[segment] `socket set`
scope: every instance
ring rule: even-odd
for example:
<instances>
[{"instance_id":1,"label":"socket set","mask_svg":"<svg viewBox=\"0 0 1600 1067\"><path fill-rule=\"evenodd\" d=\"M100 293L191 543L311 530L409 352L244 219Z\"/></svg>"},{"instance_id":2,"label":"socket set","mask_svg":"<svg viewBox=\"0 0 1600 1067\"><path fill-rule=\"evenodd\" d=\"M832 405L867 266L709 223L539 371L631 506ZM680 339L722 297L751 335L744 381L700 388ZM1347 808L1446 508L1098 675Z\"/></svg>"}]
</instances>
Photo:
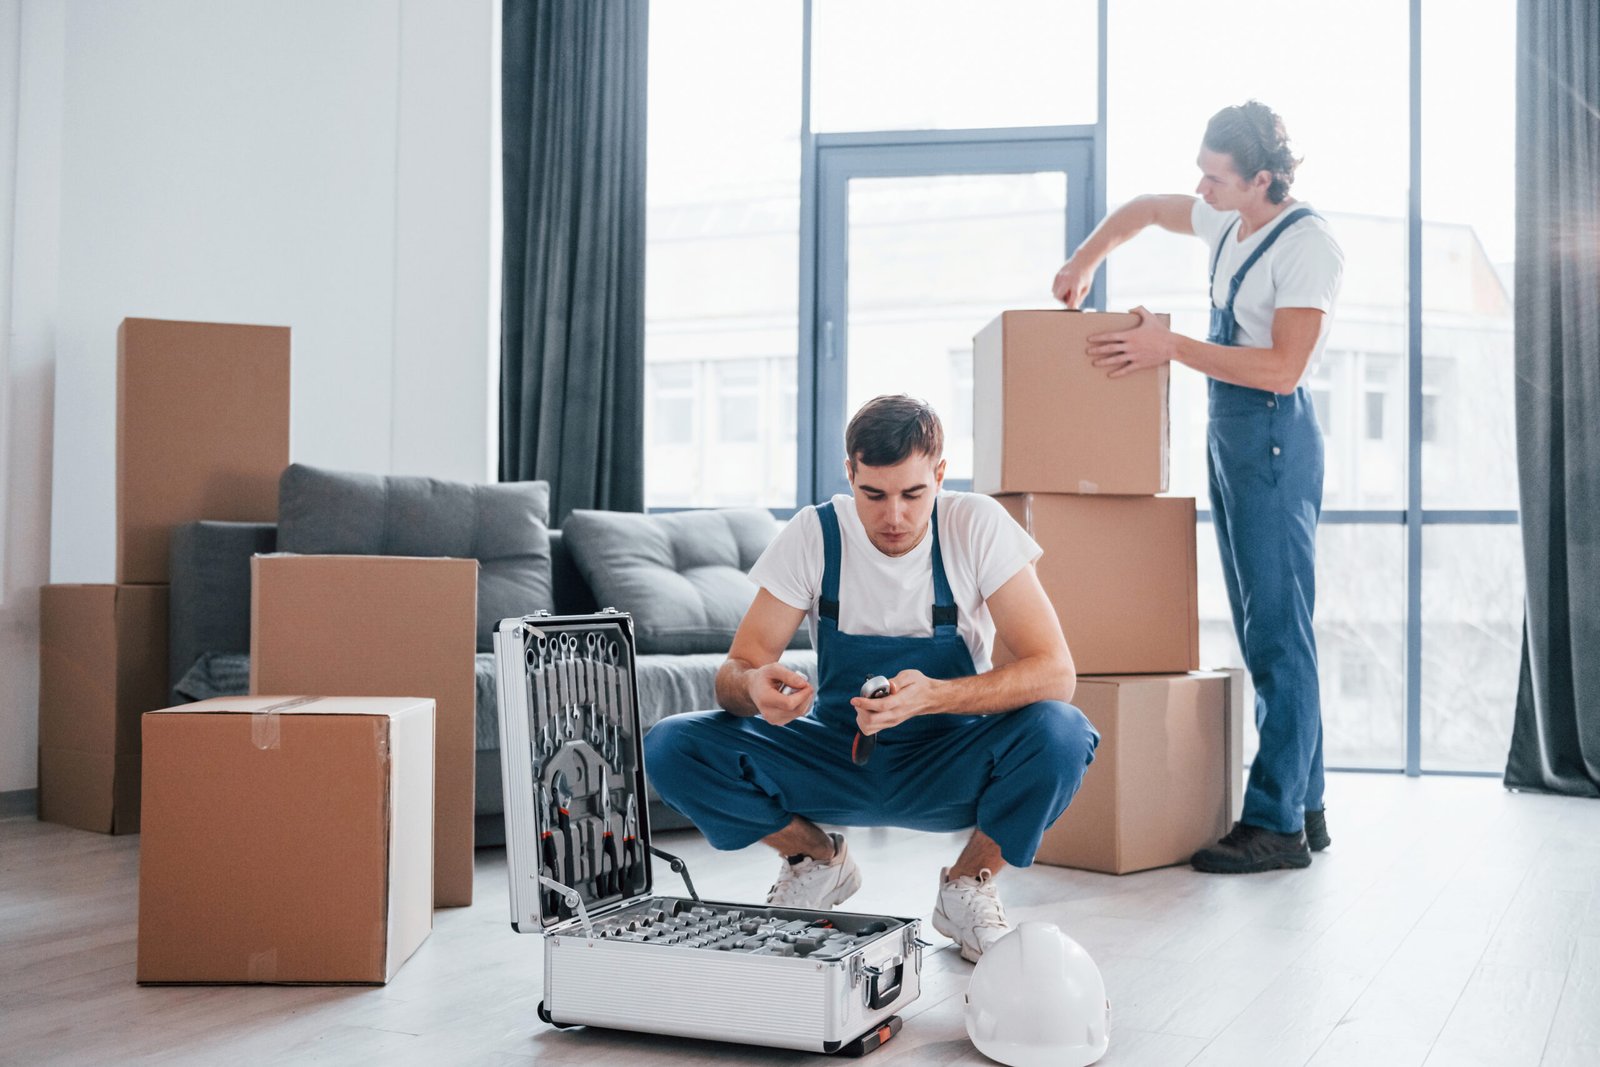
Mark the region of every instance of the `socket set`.
<instances>
[{"instance_id":1,"label":"socket set","mask_svg":"<svg viewBox=\"0 0 1600 1067\"><path fill-rule=\"evenodd\" d=\"M720 909L672 898L655 898L594 922L594 936L624 942L823 960L843 959L868 940L891 929L891 922L876 918L865 923L851 922L849 917L818 919L814 913L772 908Z\"/></svg>"},{"instance_id":2,"label":"socket set","mask_svg":"<svg viewBox=\"0 0 1600 1067\"><path fill-rule=\"evenodd\" d=\"M683 862L650 843L631 616L608 609L591 615L557 617L544 613L501 621L495 637L512 929L541 934L545 952L540 1018L556 1027L595 1026L832 1053L863 1053L879 1046L900 1029L899 1011L919 996L923 943L918 919L858 913L811 911L701 900ZM687 898L656 891L651 855L665 860L684 881Z\"/></svg>"}]
</instances>

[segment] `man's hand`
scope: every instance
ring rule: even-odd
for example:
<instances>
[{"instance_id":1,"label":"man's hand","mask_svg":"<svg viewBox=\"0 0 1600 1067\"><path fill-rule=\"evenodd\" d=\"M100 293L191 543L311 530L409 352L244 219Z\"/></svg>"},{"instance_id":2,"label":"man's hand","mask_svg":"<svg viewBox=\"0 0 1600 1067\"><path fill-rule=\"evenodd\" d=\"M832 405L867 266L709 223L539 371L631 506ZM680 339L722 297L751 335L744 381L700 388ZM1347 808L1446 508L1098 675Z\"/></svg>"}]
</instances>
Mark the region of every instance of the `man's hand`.
<instances>
[{"instance_id":1,"label":"man's hand","mask_svg":"<svg viewBox=\"0 0 1600 1067\"><path fill-rule=\"evenodd\" d=\"M748 694L759 716L772 725L783 726L807 713L813 701L814 691L805 676L776 663L771 663L750 671L746 674Z\"/></svg>"},{"instance_id":2,"label":"man's hand","mask_svg":"<svg viewBox=\"0 0 1600 1067\"><path fill-rule=\"evenodd\" d=\"M945 682L927 677L920 671L910 669L899 672L890 682L890 692L888 696L876 699L857 697L850 702L857 711L858 728L863 735L870 736L899 724L915 716L936 713L942 710L938 698L938 690Z\"/></svg>"},{"instance_id":3,"label":"man's hand","mask_svg":"<svg viewBox=\"0 0 1600 1067\"><path fill-rule=\"evenodd\" d=\"M1130 329L1089 336L1086 352L1094 366L1109 369L1108 378L1115 378L1170 362L1174 358L1176 349L1175 335L1157 318L1142 306L1133 309L1140 322Z\"/></svg>"},{"instance_id":4,"label":"man's hand","mask_svg":"<svg viewBox=\"0 0 1600 1067\"><path fill-rule=\"evenodd\" d=\"M1097 264L1083 265L1075 255L1061 267L1052 283L1052 295L1068 308L1080 308L1091 287Z\"/></svg>"}]
</instances>

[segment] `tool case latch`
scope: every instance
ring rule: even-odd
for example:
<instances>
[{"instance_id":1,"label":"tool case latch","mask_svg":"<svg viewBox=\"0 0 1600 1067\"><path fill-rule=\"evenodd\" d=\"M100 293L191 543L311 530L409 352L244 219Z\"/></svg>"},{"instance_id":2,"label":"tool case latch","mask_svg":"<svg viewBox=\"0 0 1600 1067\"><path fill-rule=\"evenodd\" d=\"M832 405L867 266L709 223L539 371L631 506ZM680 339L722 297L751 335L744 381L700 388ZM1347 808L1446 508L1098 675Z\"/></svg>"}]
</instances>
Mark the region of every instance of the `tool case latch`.
<instances>
[{"instance_id":1,"label":"tool case latch","mask_svg":"<svg viewBox=\"0 0 1600 1067\"><path fill-rule=\"evenodd\" d=\"M587 937L592 940L594 936L593 927L581 895L575 890L547 876L539 875L539 881L562 896L563 901L567 906L575 909Z\"/></svg>"}]
</instances>

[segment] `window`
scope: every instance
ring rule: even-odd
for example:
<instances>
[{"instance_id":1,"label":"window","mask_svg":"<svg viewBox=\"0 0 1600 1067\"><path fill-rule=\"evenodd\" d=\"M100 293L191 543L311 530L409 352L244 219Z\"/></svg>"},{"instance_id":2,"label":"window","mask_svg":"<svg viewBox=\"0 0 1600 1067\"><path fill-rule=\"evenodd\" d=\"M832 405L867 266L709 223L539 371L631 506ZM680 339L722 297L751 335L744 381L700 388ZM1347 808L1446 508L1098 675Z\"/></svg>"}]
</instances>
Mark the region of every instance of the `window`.
<instances>
[{"instance_id":1,"label":"window","mask_svg":"<svg viewBox=\"0 0 1600 1067\"><path fill-rule=\"evenodd\" d=\"M649 368L648 379L651 402L649 407L650 427L648 438L654 445L686 445L691 443L695 409L694 365L686 363L658 363Z\"/></svg>"},{"instance_id":2,"label":"window","mask_svg":"<svg viewBox=\"0 0 1600 1067\"><path fill-rule=\"evenodd\" d=\"M1097 120L1097 0L991 0L983 5L964 0L814 0L812 125L817 132L922 130L1091 124Z\"/></svg>"},{"instance_id":3,"label":"window","mask_svg":"<svg viewBox=\"0 0 1600 1067\"><path fill-rule=\"evenodd\" d=\"M796 429L793 414L797 385L801 69L803 6L799 1L676 0L652 7L650 23L645 345L647 402L653 445L645 454L647 506L795 505ZM753 373L750 353L782 353ZM762 432L788 435L758 449ZM728 444L756 451L727 453Z\"/></svg>"},{"instance_id":4,"label":"window","mask_svg":"<svg viewBox=\"0 0 1600 1067\"><path fill-rule=\"evenodd\" d=\"M989 5L907 0L676 0L652 11L647 276L647 501L652 507L751 504L790 509L834 474L838 410L877 391L923 389L944 415L953 477L970 469L972 367L965 338L1005 307L1043 306L1057 242L1097 221L1093 216L1143 192L1193 190L1195 152L1207 118L1224 105L1260 98L1284 115L1301 164L1293 190L1327 218L1346 255L1345 281L1321 358L1306 380L1326 444L1317 616L1328 765L1486 771L1503 762L1518 643L1522 581L1517 533L1511 308L1513 154L1482 148L1514 141L1515 0L1483 0L1469 20L1441 0L1421 0L1421 40L1411 40L1408 3L1355 0L1333 7L1304 0L1238 0L1226 21L1181 0L1110 0L1103 30L1095 0L1001 0ZM1205 335L1207 250L1196 240L1149 230L1116 252L1104 277L1105 306L1165 310L1179 333ZM1207 501L1204 377L1178 366L1171 377L1171 493ZM1236 665L1238 650L1210 531L1200 533L1201 661ZM1069 165L996 164L999 144L1056 139L1089 146ZM827 166L848 154L861 165L843 176L842 207L828 207ZM1097 32L1105 33L1106 123L1097 123ZM822 223L840 217L847 255L830 260ZM899 151L926 152L933 162L921 171L882 165ZM1408 522L1423 527L1421 563L1406 554ZM1418 85L1411 83L1412 48L1427 56ZM1422 754L1405 750L1408 727L1422 730ZM802 43L809 28L812 67L802 79ZM1313 34L1315 49L1282 47ZM812 180L802 215L801 171Z\"/></svg>"}]
</instances>

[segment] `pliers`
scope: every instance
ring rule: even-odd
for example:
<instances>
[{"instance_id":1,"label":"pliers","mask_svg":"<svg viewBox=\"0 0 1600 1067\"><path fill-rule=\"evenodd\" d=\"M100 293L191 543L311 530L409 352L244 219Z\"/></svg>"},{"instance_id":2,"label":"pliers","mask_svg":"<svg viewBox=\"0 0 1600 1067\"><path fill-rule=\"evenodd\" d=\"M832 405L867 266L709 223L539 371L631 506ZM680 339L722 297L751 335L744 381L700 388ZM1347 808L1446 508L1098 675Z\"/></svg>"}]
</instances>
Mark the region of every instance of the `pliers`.
<instances>
[{"instance_id":1,"label":"pliers","mask_svg":"<svg viewBox=\"0 0 1600 1067\"><path fill-rule=\"evenodd\" d=\"M639 868L643 858L636 838L637 830L637 817L636 794L629 793L622 846L622 866L623 893L633 892L641 872Z\"/></svg>"},{"instance_id":2,"label":"pliers","mask_svg":"<svg viewBox=\"0 0 1600 1067\"><path fill-rule=\"evenodd\" d=\"M559 857L553 829L554 825L565 817L558 807L553 792L545 786L545 797L548 816L542 836L543 864L548 877L555 879L560 877ZM543 910L546 916L553 917L558 916L562 907L562 895L554 890L546 889Z\"/></svg>"},{"instance_id":3,"label":"pliers","mask_svg":"<svg viewBox=\"0 0 1600 1067\"><path fill-rule=\"evenodd\" d=\"M553 815L562 834L563 849L565 853L565 875L562 883L572 888L576 880L575 849L571 831L571 823L569 807L573 795L570 790L564 771L557 770L552 781L553 794L556 806Z\"/></svg>"},{"instance_id":4,"label":"pliers","mask_svg":"<svg viewBox=\"0 0 1600 1067\"><path fill-rule=\"evenodd\" d=\"M620 893L622 889L618 851L611 824L612 812L609 780L602 769L601 812L603 832L600 866L597 879L599 891L602 896L610 896Z\"/></svg>"}]
</instances>

